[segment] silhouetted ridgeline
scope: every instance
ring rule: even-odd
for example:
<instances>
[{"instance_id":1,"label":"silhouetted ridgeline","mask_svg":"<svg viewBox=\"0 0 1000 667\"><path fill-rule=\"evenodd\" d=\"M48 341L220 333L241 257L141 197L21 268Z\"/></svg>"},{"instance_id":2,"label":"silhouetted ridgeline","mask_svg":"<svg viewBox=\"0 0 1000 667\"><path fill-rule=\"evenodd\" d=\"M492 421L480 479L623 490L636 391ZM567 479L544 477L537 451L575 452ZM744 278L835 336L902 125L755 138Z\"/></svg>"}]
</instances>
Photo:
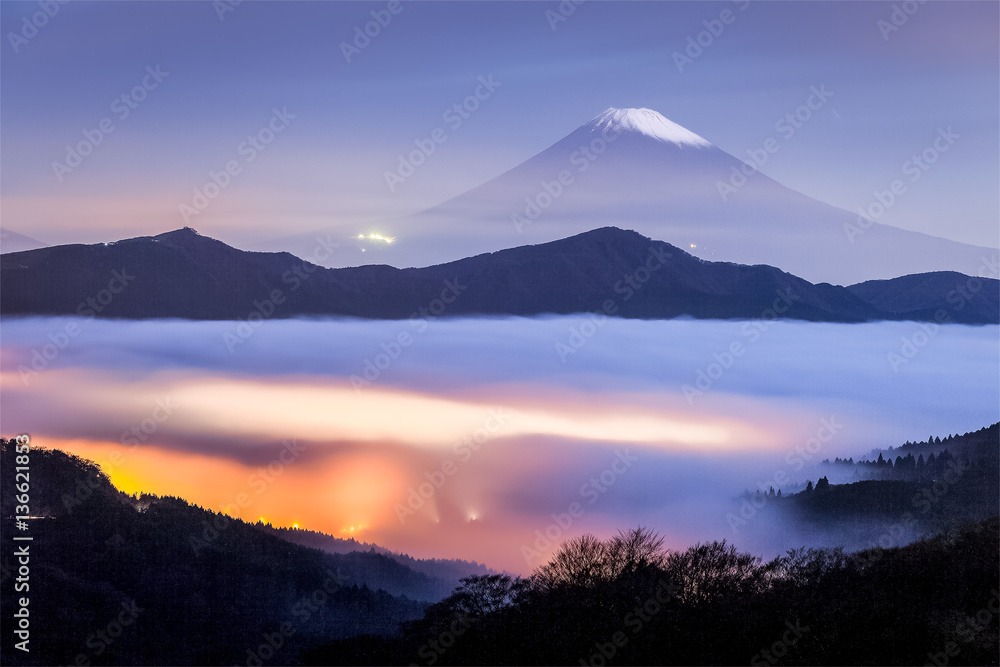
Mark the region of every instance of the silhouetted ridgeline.
<instances>
[{"instance_id":1,"label":"silhouetted ridgeline","mask_svg":"<svg viewBox=\"0 0 1000 667\"><path fill-rule=\"evenodd\" d=\"M414 601L408 592L438 585L430 577L376 551L335 554L290 543L266 529L196 507L178 499L119 493L94 464L58 451L31 450L32 514L31 570L32 653L13 651L14 636L3 633L4 664L250 665L315 664L753 664L922 664L947 659L949 664L998 664L1000 521L996 517L959 525L945 514L947 533L905 546L846 554L841 550L798 550L768 562L717 541L671 553L651 530L638 528L604 541L587 535L564 544L552 560L525 579L492 573L467 577L453 594L434 604ZM860 484L894 488L900 480L869 480L841 487L825 484L787 499L793 506L827 502L843 489L849 506ZM7 592L16 566L7 549L0 556L4 593L0 613L11 619L15 602ZM0 483L10 489L14 470L12 442L0 450ZM0 508L5 535L12 529L14 494L5 493ZM948 493L960 493L960 484L980 485L970 473L952 484ZM964 500L997 511L996 490L991 498ZM361 584L379 579L398 596ZM315 542L315 534L294 535Z\"/></svg>"},{"instance_id":2,"label":"silhouetted ridgeline","mask_svg":"<svg viewBox=\"0 0 1000 667\"><path fill-rule=\"evenodd\" d=\"M60 246L0 255L0 312L5 315L77 315L126 318L236 319L332 315L372 318L407 318L413 315L530 315L596 312L631 318L781 318L831 322L913 319L926 322L1000 323L1000 281L946 272L928 273L846 287L811 283L772 266L703 261L667 243L651 240L633 231L605 227L554 242L499 251L431 267L401 269L380 265L335 269L322 268L286 253L244 252L185 228L153 237L142 237L106 244Z\"/></svg>"},{"instance_id":3,"label":"silhouetted ridgeline","mask_svg":"<svg viewBox=\"0 0 1000 667\"><path fill-rule=\"evenodd\" d=\"M853 517L865 519L887 518L896 521L908 514L906 522L933 533L942 531L961 521L972 521L998 515L1000 509L1000 423L962 435L930 438L927 443L908 443L896 449L879 450L876 460L822 462L822 466L837 476L864 480L846 484L831 484L825 475L815 486L797 494L787 494L784 505L792 505L799 516L827 523Z\"/></svg>"},{"instance_id":4,"label":"silhouetted ridgeline","mask_svg":"<svg viewBox=\"0 0 1000 667\"><path fill-rule=\"evenodd\" d=\"M908 443L898 448L876 449L874 460L837 459L824 461L820 467L824 474L814 483L810 480L802 491L794 492L756 491L743 494L745 515L732 516L729 521L741 527L758 516L780 521L805 533L821 531L837 538L835 543L851 550L871 546L899 546L920 537L936 535L963 523L977 521L1000 515L1000 423L976 431L944 438L932 437L926 443Z\"/></svg>"},{"instance_id":5,"label":"silhouetted ridgeline","mask_svg":"<svg viewBox=\"0 0 1000 667\"><path fill-rule=\"evenodd\" d=\"M31 653L14 650L12 632L2 633L3 664L228 665L254 663L250 652L269 642L281 645L264 664L293 664L301 650L335 638L367 633L393 633L401 621L420 617L427 604L371 589L361 584L372 564L365 553L351 559L288 543L245 523L190 505L179 499L144 495L137 498L117 491L94 464L58 451L31 449L31 513L47 518L31 520ZM4 619L11 619L14 609L10 578L18 567L8 547L0 556L4 592L0 606ZM11 489L14 475L13 445L5 445L0 456L3 489ZM0 509L5 535L13 530L14 493L4 492ZM106 632L126 610L141 609L117 637L111 638ZM410 580L395 582L400 589L426 587L426 575L410 572Z\"/></svg>"},{"instance_id":6,"label":"silhouetted ridgeline","mask_svg":"<svg viewBox=\"0 0 1000 667\"><path fill-rule=\"evenodd\" d=\"M1000 441L1000 423L976 431L963 434L948 435L944 437L936 436L929 437L927 441L915 442L907 442L897 448L875 449L869 454L867 458L874 460L881 454L888 459L892 459L910 454L917 456L922 455L926 458L930 455L948 449L953 455L968 459L987 455L991 450L995 452Z\"/></svg>"},{"instance_id":7,"label":"silhouetted ridgeline","mask_svg":"<svg viewBox=\"0 0 1000 667\"><path fill-rule=\"evenodd\" d=\"M768 562L719 541L669 553L651 530L637 529L604 541L588 536L566 543L552 561L525 580L499 575L470 577L454 595L430 607L422 620L405 624L402 635L393 639L360 637L338 640L305 656L308 664L583 664L885 664L998 664L1000 593L1000 518L1000 490L997 483L998 425L948 439L962 457L940 452L912 480L869 480L833 486L825 477L802 493L768 497L762 506L800 522L841 529L856 541L877 545L851 554L839 549L796 550ZM901 461L899 475L909 475L909 464ZM901 547L922 532L927 538Z\"/></svg>"},{"instance_id":8,"label":"silhouetted ridgeline","mask_svg":"<svg viewBox=\"0 0 1000 667\"><path fill-rule=\"evenodd\" d=\"M392 641L366 636L336 641L306 655L307 664L536 665L730 665L845 665L998 664L998 568L1000 520L992 519L966 528L950 538L939 537L894 549L874 549L848 555L839 550L794 551L768 563L719 542L697 545L681 552L667 552L656 534L640 528L603 542L588 535L565 544L552 562L526 580L497 575L470 578L460 591L430 608L422 620L405 624L404 634Z\"/></svg>"},{"instance_id":9,"label":"silhouetted ridgeline","mask_svg":"<svg viewBox=\"0 0 1000 667\"><path fill-rule=\"evenodd\" d=\"M418 598L424 600L437 601L447 596L459 585L462 578L476 575L495 574L495 571L474 561L470 562L458 559L417 559L405 554L398 554L377 545L360 542L350 538L344 539L314 531L256 524L262 529L292 543L320 549L329 553L348 555L348 560L364 560L367 574L365 581L369 586L392 591L397 582L411 578L417 573L423 576L427 592ZM382 557L377 559L371 558L374 553Z\"/></svg>"}]
</instances>

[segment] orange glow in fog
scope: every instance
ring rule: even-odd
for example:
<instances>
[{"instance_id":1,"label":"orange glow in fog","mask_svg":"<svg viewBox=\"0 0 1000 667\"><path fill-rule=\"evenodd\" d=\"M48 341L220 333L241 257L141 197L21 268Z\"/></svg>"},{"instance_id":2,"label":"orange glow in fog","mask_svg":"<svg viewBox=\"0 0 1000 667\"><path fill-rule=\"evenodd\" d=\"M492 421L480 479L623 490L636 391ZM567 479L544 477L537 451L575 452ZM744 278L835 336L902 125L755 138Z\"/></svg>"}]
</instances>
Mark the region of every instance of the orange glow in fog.
<instances>
[{"instance_id":1,"label":"orange glow in fog","mask_svg":"<svg viewBox=\"0 0 1000 667\"><path fill-rule=\"evenodd\" d=\"M365 455L355 454L322 457L307 463L248 465L230 459L162 449L154 446L131 447L117 443L39 438L35 444L68 452L97 462L118 489L130 494L140 492L181 497L191 503L254 523L260 521L276 526L300 527L340 535L345 529L354 536L371 527L396 522L392 504L398 501L399 489L406 487L406 475L399 465L382 454Z\"/></svg>"}]
</instances>

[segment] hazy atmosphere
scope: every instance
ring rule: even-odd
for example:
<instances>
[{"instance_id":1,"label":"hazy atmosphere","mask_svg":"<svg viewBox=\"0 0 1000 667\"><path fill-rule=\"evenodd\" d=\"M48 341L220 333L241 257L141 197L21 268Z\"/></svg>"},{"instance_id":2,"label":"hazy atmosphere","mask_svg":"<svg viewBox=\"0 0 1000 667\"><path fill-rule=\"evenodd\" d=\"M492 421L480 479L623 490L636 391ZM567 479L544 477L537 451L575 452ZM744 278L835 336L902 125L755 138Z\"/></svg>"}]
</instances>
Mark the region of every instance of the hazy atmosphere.
<instances>
[{"instance_id":1,"label":"hazy atmosphere","mask_svg":"<svg viewBox=\"0 0 1000 667\"><path fill-rule=\"evenodd\" d=\"M3 0L0 4L0 606L2 663L22 665L776 665L998 665L1000 649L1000 3L974 1L600 1Z\"/></svg>"},{"instance_id":2,"label":"hazy atmosphere","mask_svg":"<svg viewBox=\"0 0 1000 667\"><path fill-rule=\"evenodd\" d=\"M904 163L933 144L939 129L950 127L962 137L878 221L978 246L998 246L997 160L1000 59L996 37L998 5L990 2L926 3L896 31L890 5L879 2L588 2L562 14L558 5L526 2L404 3L365 48L355 34L383 7L358 2L68 3L31 39L8 48L2 63L3 225L47 243L100 242L165 231L186 225L239 247L332 226L341 242L372 231L398 235L400 245L416 240L426 231L390 221L431 207L488 181L536 154L609 107L649 107L793 189L848 211L871 205L873 194L904 175ZM185 218L180 210L232 159L242 168L209 206ZM392 190L385 177L438 127L447 138ZM106 117L114 129L68 172L55 166ZM734 14L722 33L690 58L688 44L726 9ZM38 8L36 3L2 2L2 24L17 27ZM271 123L275 108L291 115L266 146L243 143ZM824 86L833 96L794 119L814 87ZM772 136L781 147L759 166L749 155ZM506 222L502 247L524 243ZM457 247L448 260L470 254Z\"/></svg>"},{"instance_id":3,"label":"hazy atmosphere","mask_svg":"<svg viewBox=\"0 0 1000 667\"><path fill-rule=\"evenodd\" d=\"M860 458L880 443L918 440L944 422L953 433L971 430L993 418L1000 396L998 337L995 327L939 327L928 340L920 324L817 325L783 322L748 326L745 322L643 321L568 317L541 319L473 319L430 321L422 331L411 322L270 321L230 352L223 336L236 332L233 323L121 322L51 319L7 323L1 401L29 431L62 448L106 464L117 450L123 459L109 468L112 480L123 490L175 494L217 510L247 491L254 501L233 515L355 537L423 557L461 557L528 574L533 566L519 552L572 503L581 502L588 511L565 530L566 536L636 524L655 526L677 547L719 535L775 553L803 544L800 535L768 534L769 525L730 530L725 514L738 510L737 495L783 470L794 484L821 476L813 464L839 456ZM47 337L76 323L80 336L37 374L30 361ZM581 488L614 464L619 451L637 458L617 465L610 485ZM414 341L381 369L400 332L412 333ZM303 446L287 456L295 465L280 465L284 440ZM421 483L445 480L428 498L418 496ZM908 359L903 348L912 338L927 343ZM734 341L745 344L745 353L734 359L728 351ZM282 472L270 483L266 465L277 461ZM593 334L575 349L580 330Z\"/></svg>"}]
</instances>

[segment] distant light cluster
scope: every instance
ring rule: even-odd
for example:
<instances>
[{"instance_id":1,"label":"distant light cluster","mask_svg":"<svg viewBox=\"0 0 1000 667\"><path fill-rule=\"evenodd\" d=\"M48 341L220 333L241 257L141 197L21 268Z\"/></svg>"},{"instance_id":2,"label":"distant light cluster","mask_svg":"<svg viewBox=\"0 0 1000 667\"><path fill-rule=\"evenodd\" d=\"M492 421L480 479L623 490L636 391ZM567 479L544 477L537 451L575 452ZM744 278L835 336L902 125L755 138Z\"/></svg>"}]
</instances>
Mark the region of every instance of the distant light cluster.
<instances>
[{"instance_id":1,"label":"distant light cluster","mask_svg":"<svg viewBox=\"0 0 1000 667\"><path fill-rule=\"evenodd\" d=\"M360 234L356 237L360 240L368 240L385 242L387 244L393 243L396 239L396 237L390 237L375 233L371 233L366 236L365 234Z\"/></svg>"}]
</instances>

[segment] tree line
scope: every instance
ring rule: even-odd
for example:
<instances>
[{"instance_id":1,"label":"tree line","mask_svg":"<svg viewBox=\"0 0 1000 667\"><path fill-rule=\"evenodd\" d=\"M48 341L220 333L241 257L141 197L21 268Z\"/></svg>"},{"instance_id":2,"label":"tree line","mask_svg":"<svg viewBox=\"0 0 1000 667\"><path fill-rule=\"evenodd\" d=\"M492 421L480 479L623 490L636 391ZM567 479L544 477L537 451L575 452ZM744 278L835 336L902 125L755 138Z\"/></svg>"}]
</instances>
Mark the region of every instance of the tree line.
<instances>
[{"instance_id":1,"label":"tree line","mask_svg":"<svg viewBox=\"0 0 1000 667\"><path fill-rule=\"evenodd\" d=\"M605 541L588 535L567 542L550 562L525 579L504 574L470 577L450 597L430 607L422 619L405 623L397 637L357 637L336 641L306 654L305 664L531 665L728 664L774 665L921 664L945 659L948 664L998 664L998 568L1000 522L995 518L969 525L949 537L940 536L898 548L878 548L850 554L840 549L798 549L770 561L742 552L724 541L703 543L676 552L664 548L663 538L647 528L628 529Z\"/></svg>"}]
</instances>

